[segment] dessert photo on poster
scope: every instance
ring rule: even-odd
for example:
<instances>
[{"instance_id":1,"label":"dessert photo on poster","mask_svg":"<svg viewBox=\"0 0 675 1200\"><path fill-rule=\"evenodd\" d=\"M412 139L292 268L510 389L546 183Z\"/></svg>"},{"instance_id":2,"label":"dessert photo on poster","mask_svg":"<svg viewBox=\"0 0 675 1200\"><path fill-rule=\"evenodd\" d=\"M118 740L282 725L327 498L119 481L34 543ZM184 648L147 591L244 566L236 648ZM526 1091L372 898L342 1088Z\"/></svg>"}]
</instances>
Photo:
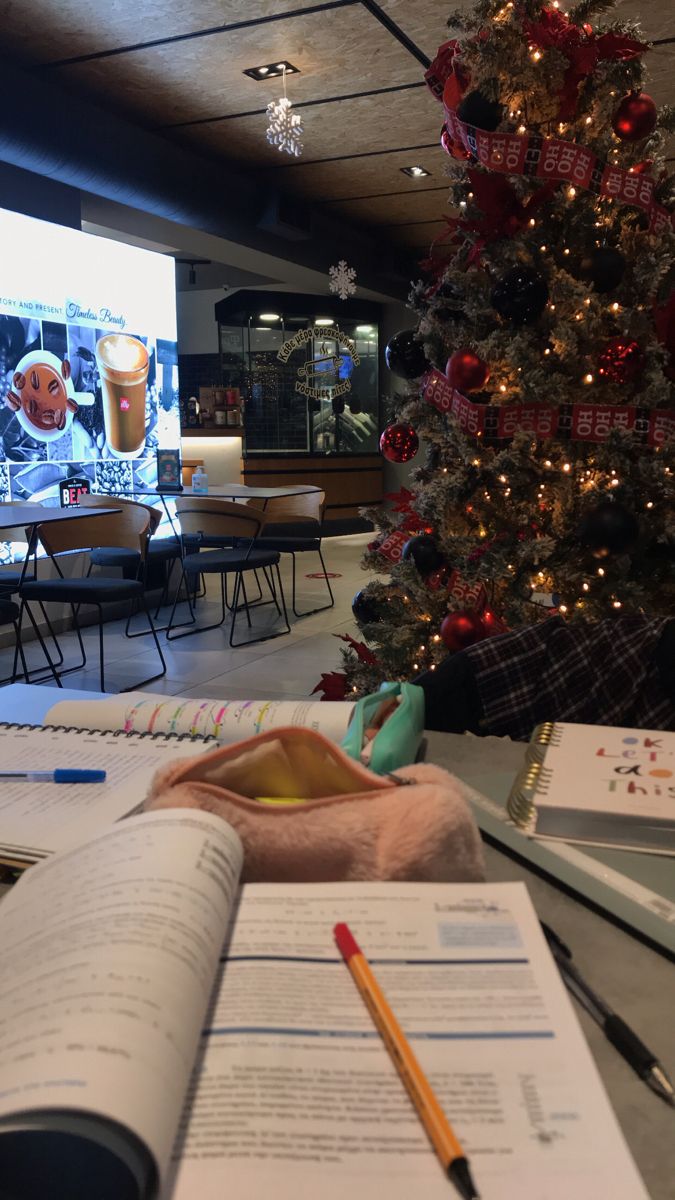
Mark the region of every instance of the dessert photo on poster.
<instances>
[{"instance_id":1,"label":"dessert photo on poster","mask_svg":"<svg viewBox=\"0 0 675 1200\"><path fill-rule=\"evenodd\" d=\"M0 209L0 242L4 272L0 288L0 500L36 500L58 504L63 485L70 479L88 480L92 491L107 493L156 485L156 450L180 446L175 297L175 263L166 256ZM29 259L36 267L28 273L24 265Z\"/></svg>"}]
</instances>

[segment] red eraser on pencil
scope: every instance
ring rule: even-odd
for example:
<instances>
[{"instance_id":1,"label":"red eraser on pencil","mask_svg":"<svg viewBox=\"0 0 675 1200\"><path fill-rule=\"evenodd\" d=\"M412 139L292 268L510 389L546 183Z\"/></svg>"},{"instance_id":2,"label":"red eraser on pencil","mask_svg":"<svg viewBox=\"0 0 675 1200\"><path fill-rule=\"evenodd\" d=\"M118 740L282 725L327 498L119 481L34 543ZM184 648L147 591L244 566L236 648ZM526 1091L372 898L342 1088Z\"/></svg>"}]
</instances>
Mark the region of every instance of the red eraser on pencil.
<instances>
[{"instance_id":1,"label":"red eraser on pencil","mask_svg":"<svg viewBox=\"0 0 675 1200\"><path fill-rule=\"evenodd\" d=\"M334 936L339 950L346 962L354 955L363 953L346 923L337 923L334 928Z\"/></svg>"}]
</instances>

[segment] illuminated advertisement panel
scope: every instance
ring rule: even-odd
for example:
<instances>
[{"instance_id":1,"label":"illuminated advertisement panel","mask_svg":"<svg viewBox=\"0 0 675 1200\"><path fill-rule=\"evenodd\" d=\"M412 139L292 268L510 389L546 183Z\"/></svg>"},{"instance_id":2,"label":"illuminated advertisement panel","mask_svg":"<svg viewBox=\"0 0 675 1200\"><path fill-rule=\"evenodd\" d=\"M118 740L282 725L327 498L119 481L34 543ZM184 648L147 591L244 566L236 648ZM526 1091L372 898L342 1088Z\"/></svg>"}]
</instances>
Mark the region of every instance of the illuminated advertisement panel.
<instances>
[{"instance_id":1,"label":"illuminated advertisement panel","mask_svg":"<svg viewBox=\"0 0 675 1200\"><path fill-rule=\"evenodd\" d=\"M174 260L167 256L0 209L0 500L36 500L59 504L68 480L88 480L93 492L112 493L135 486L148 487L156 484L156 449L180 447Z\"/></svg>"}]
</instances>

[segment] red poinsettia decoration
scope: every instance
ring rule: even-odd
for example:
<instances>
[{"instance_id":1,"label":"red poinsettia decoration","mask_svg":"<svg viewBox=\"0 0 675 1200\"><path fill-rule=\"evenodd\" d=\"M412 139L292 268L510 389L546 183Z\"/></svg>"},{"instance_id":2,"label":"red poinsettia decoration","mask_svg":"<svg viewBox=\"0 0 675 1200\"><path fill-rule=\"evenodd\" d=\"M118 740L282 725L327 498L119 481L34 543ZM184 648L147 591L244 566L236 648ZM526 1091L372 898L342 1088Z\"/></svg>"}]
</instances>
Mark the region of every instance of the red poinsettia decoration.
<instances>
[{"instance_id":1,"label":"red poinsettia decoration","mask_svg":"<svg viewBox=\"0 0 675 1200\"><path fill-rule=\"evenodd\" d=\"M490 242L506 237L511 237L527 225L533 213L539 206L548 201L560 185L556 182L546 183L523 204L507 178L498 174L480 172L472 168L467 171L467 176L474 194L475 202L482 214L476 218L459 218L443 217L448 228L438 241L443 240L454 234L453 242L460 241L460 232L469 232L479 235L467 260L467 269L479 260L482 248Z\"/></svg>"},{"instance_id":2,"label":"red poinsettia decoration","mask_svg":"<svg viewBox=\"0 0 675 1200\"><path fill-rule=\"evenodd\" d=\"M322 673L320 681L312 690L312 694L322 692L321 699L323 701L345 700L346 695L347 679L346 675L341 672Z\"/></svg>"},{"instance_id":3,"label":"red poinsettia decoration","mask_svg":"<svg viewBox=\"0 0 675 1200\"><path fill-rule=\"evenodd\" d=\"M365 644L354 639L351 635L344 634L342 635L333 635L341 640L345 641L354 651L358 658L367 665L376 665L378 660L375 655Z\"/></svg>"},{"instance_id":4,"label":"red poinsettia decoration","mask_svg":"<svg viewBox=\"0 0 675 1200\"><path fill-rule=\"evenodd\" d=\"M622 34L609 32L596 37L590 25L577 26L558 9L548 8L542 10L537 20L524 19L523 28L530 44L544 50L551 48L556 49L568 59L569 65L559 97L560 101L558 116L560 120L570 120L575 116L580 83L592 73L600 61L630 61L646 51L648 46Z\"/></svg>"}]
</instances>

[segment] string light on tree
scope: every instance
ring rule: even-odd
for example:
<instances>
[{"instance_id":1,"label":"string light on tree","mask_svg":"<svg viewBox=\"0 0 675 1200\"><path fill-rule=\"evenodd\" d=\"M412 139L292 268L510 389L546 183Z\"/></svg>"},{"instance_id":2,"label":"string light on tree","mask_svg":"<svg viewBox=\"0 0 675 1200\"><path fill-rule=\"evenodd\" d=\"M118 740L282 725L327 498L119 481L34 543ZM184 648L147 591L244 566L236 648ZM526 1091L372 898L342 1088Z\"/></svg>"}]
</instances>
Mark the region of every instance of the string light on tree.
<instances>
[{"instance_id":1,"label":"string light on tree","mask_svg":"<svg viewBox=\"0 0 675 1200\"><path fill-rule=\"evenodd\" d=\"M369 627L377 668L353 667L361 695L386 678L411 678L435 665L486 630L488 612L512 630L542 621L541 594L555 594L556 609L567 622L595 621L637 612L660 618L672 614L673 598L665 583L672 565L664 554L675 504L671 418L675 299L669 309L666 281L672 180L665 177L659 141L643 147L626 139L645 133L631 107L632 127L613 132L629 86L640 96L645 48L627 19L586 27L583 16L565 15L564 2L482 6L471 0L472 14L453 16L453 39L430 66L430 85L443 105L439 121L468 158L452 163L451 208L411 297L418 319L405 334L414 360L386 387L390 423L408 425L432 452L405 477L414 511L433 524L433 543L445 566L437 584L401 558L401 546L420 532L405 506L383 504L382 534L399 534L390 556L369 553L369 565L399 585L388 618ZM537 172L530 175L515 158L536 144ZM598 506L610 504L609 527L597 530ZM456 356L471 354L464 377ZM665 113L659 115L659 136L668 131Z\"/></svg>"}]
</instances>

